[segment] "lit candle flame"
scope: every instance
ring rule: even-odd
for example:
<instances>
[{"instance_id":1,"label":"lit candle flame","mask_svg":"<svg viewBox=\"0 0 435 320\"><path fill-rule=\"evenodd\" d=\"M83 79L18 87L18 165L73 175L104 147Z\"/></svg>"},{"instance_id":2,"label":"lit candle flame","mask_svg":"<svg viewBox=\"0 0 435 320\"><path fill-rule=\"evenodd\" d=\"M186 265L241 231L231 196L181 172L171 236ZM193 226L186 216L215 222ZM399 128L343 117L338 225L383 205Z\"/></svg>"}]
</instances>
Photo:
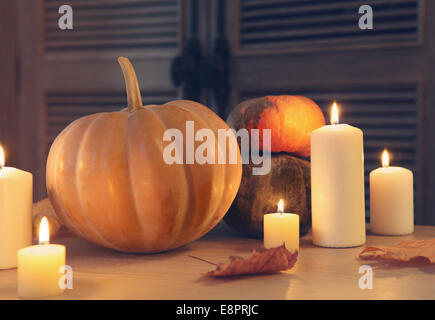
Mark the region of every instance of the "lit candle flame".
<instances>
[{"instance_id":1,"label":"lit candle flame","mask_svg":"<svg viewBox=\"0 0 435 320\"><path fill-rule=\"evenodd\" d=\"M4 167L5 163L5 156L4 151L2 146L0 146L0 169L2 169Z\"/></svg>"},{"instance_id":2,"label":"lit candle flame","mask_svg":"<svg viewBox=\"0 0 435 320\"><path fill-rule=\"evenodd\" d=\"M339 116L337 104L334 100L333 106L332 104L331 115L331 124L334 125L338 124L339 122Z\"/></svg>"},{"instance_id":3,"label":"lit candle flame","mask_svg":"<svg viewBox=\"0 0 435 320\"><path fill-rule=\"evenodd\" d=\"M41 220L39 230L39 244L49 244L49 226L47 217L44 216Z\"/></svg>"},{"instance_id":4,"label":"lit candle flame","mask_svg":"<svg viewBox=\"0 0 435 320\"><path fill-rule=\"evenodd\" d=\"M282 213L280 214L284 213L284 203L283 199L280 199L278 203L278 213Z\"/></svg>"},{"instance_id":5,"label":"lit candle flame","mask_svg":"<svg viewBox=\"0 0 435 320\"><path fill-rule=\"evenodd\" d=\"M387 168L388 166L389 168L389 155L387 150L385 149L382 154L382 163L383 167Z\"/></svg>"}]
</instances>

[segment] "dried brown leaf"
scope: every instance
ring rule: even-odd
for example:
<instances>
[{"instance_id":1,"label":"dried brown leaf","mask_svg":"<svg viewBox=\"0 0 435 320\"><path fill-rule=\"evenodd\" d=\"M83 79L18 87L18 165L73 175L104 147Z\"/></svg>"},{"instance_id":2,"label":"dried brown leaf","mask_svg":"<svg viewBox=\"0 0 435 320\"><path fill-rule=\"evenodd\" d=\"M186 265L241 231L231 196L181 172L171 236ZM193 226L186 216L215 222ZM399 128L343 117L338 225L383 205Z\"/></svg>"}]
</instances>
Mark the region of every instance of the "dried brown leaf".
<instances>
[{"instance_id":1,"label":"dried brown leaf","mask_svg":"<svg viewBox=\"0 0 435 320\"><path fill-rule=\"evenodd\" d=\"M212 264L216 265L216 269L206 273L205 276L214 277L227 277L239 275L254 275L288 270L293 267L297 260L298 252L292 253L287 250L283 244L282 246L261 251L253 250L252 254L249 258L245 259L241 257L230 257L230 263L226 264L222 263L218 264L211 263ZM202 259L198 259L209 263L209 262Z\"/></svg>"},{"instance_id":2,"label":"dried brown leaf","mask_svg":"<svg viewBox=\"0 0 435 320\"><path fill-rule=\"evenodd\" d=\"M367 247L359 254L360 258L367 260L374 259L392 260L396 261L405 262L412 262L418 260L424 260L429 263L435 263L435 237L434 239L422 240L409 240L403 241L394 246L390 247L386 246Z\"/></svg>"}]
</instances>

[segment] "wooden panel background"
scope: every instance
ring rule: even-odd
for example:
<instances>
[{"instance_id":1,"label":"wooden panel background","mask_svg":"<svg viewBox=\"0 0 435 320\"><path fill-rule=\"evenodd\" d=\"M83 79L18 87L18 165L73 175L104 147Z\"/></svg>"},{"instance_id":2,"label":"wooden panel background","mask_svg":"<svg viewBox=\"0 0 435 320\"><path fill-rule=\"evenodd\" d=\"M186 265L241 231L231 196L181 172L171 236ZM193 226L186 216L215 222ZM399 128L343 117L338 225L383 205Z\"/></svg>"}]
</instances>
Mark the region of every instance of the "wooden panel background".
<instances>
[{"instance_id":1,"label":"wooden panel background","mask_svg":"<svg viewBox=\"0 0 435 320\"><path fill-rule=\"evenodd\" d=\"M6 155L6 166L18 166L18 153L17 146L19 143L19 123L18 119L19 113L19 105L17 96L19 92L19 84L17 74L19 67L17 56L17 38L16 15L15 4L11 1L0 1L0 30L6 30L9 32L0 32L0 43L4 44L0 52L0 137L0 143L3 147Z\"/></svg>"},{"instance_id":2,"label":"wooden panel background","mask_svg":"<svg viewBox=\"0 0 435 320\"><path fill-rule=\"evenodd\" d=\"M183 38L179 22L181 2L174 0L74 0L67 2L72 6L74 13L74 32L66 32L59 29L58 23L59 16L58 9L65 2L60 0L46 0L43 4L43 30L44 34L43 45L47 57L70 57L74 59L96 55L110 59L119 54L125 54L128 49L129 56L172 57L177 53Z\"/></svg>"},{"instance_id":3,"label":"wooden panel background","mask_svg":"<svg viewBox=\"0 0 435 320\"><path fill-rule=\"evenodd\" d=\"M235 42L240 52L248 52L254 49L265 51L275 50L284 50L291 51L295 50L304 51L315 49L336 48L353 48L363 46L377 48L385 46L398 44L400 46L417 43L421 40L419 31L421 23L419 17L422 2L418 0L336 0L324 1L320 0L298 1L272 0L241 0L237 12L240 25L240 35ZM358 25L359 14L357 9L363 5L370 5L375 13L375 21L376 27L368 32L361 32Z\"/></svg>"},{"instance_id":4,"label":"wooden panel background","mask_svg":"<svg viewBox=\"0 0 435 320\"><path fill-rule=\"evenodd\" d=\"M242 99L266 94L295 93L310 95L326 110L331 100L336 100L351 112L347 121L367 128L367 146L370 152L367 170L376 165L376 154L386 146L394 150L395 160L413 169L416 174L416 223L435 224L435 215L432 211L435 201L435 148L433 138L435 134L435 25L431 17L435 15L435 3L425 0L366 0L301 1L289 0L226 0L226 29L231 46L231 100L226 109L227 114ZM120 54L132 57L146 101L157 102L177 96L177 91L171 84L169 70L171 58L183 48L186 25L186 0L177 1L177 18L173 16L175 0L156 1L152 0L71 0L70 4L85 11L75 10L77 36L67 31L57 31L54 25L59 0L18 0L13 3L17 17L18 48L16 52L18 64L3 69L13 78L14 71L17 78L17 85L8 84L12 90L19 89L19 94L8 98L12 106L17 101L17 109L7 108L1 112L18 113L17 124L7 121L2 129L2 136L19 126L21 135L13 134L10 139L20 139L7 150L16 154L17 166L35 173L36 199L45 196L45 164L48 145L62 125L85 113L106 108L123 107L124 86L120 69L115 59ZM199 2L199 36L204 54L211 51L216 27L216 4L218 0ZM374 30L357 31L358 7L361 3L374 5ZM161 14L161 19L142 19L142 14L147 15L148 11ZM382 97L377 103L357 102L357 98L372 99ZM209 93L203 93L203 103L213 102ZM2 51L2 56L9 55L10 62L15 49ZM4 25L12 19L2 11ZM281 24L284 37L277 38ZM82 46L82 41L87 41L93 45ZM176 43L174 47L174 30L177 30ZM344 38L341 33L344 29L347 33ZM103 30L106 24L111 31ZM382 130L383 122L388 129ZM337 27L342 20L344 25Z\"/></svg>"},{"instance_id":5,"label":"wooden panel background","mask_svg":"<svg viewBox=\"0 0 435 320\"><path fill-rule=\"evenodd\" d=\"M232 103L228 107L227 113L240 101L246 98L268 94L300 94L311 96L322 108L328 117L330 104L335 100L342 105L343 120L362 128L365 133L366 174L379 164L380 153L385 146L392 150L397 165L402 165L413 170L415 175L416 199L415 223L435 224L435 215L430 211L434 203L430 194L434 192L435 162L432 153L432 140L428 134L434 123L428 116L432 111L427 100L431 93L432 73L428 70L432 69L433 36L429 29L434 27L429 17L434 10L433 4L425 0L381 1L331 1L237 0L226 10L229 17L227 24L233 55L231 70ZM371 4L374 11L374 31L358 29L358 9L361 4ZM290 33L302 30L303 40L289 36L276 40L278 24ZM339 30L334 27L344 17L350 36L341 37ZM405 22L413 26L408 31L398 27ZM383 35L380 43L376 31L378 26ZM393 26L388 31L382 29L385 25Z\"/></svg>"},{"instance_id":6,"label":"wooden panel background","mask_svg":"<svg viewBox=\"0 0 435 320\"><path fill-rule=\"evenodd\" d=\"M35 200L46 197L45 182L45 165L49 148L55 136L67 125L78 117L95 112L120 110L126 106L125 86L121 70L116 57L123 55L130 58L135 67L143 94L143 103L161 103L176 98L177 90L172 86L169 72L171 60L182 48L185 28L185 0L128 0L124 1L106 0L72 0L67 3L73 7L73 30L60 30L57 25L59 16L58 9L63 2L56 0L43 0L31 1L22 0L17 1L20 25L21 61L26 64L22 69L27 72L20 75L23 86L22 106L26 116L21 119L24 135L21 140L21 167L35 173Z\"/></svg>"}]
</instances>

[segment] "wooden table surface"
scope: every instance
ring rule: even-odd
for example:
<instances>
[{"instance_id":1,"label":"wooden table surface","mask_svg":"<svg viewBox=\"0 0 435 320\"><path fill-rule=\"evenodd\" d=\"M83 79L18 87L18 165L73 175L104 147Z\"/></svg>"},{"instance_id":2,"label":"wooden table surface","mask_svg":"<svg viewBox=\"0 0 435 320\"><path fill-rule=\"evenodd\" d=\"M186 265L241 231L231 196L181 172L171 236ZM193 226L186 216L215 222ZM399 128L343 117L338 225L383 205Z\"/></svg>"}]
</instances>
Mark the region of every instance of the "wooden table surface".
<instances>
[{"instance_id":1,"label":"wooden table surface","mask_svg":"<svg viewBox=\"0 0 435 320\"><path fill-rule=\"evenodd\" d=\"M435 265L423 267L386 266L377 262L360 261L357 256L364 247L341 249L326 249L313 246L309 234L301 238L301 249L297 264L293 269L285 272L258 276L221 279L203 278L201 274L215 268L212 265L190 258L189 254L215 262L227 262L230 255L249 256L252 249L261 247L262 240L245 238L222 223L206 236L195 242L173 251L154 255L117 253L94 245L67 233L52 242L65 244L67 248L67 262L73 269L74 274L73 289L53 299L435 299ZM391 237L368 235L367 245L393 245L404 239L425 239L435 237L435 227L425 226L417 226L414 234L409 236ZM16 283L17 269L0 270L0 299L17 299ZM359 279L362 275L357 272L362 264L370 264L374 270L373 289L361 290L358 285Z\"/></svg>"}]
</instances>

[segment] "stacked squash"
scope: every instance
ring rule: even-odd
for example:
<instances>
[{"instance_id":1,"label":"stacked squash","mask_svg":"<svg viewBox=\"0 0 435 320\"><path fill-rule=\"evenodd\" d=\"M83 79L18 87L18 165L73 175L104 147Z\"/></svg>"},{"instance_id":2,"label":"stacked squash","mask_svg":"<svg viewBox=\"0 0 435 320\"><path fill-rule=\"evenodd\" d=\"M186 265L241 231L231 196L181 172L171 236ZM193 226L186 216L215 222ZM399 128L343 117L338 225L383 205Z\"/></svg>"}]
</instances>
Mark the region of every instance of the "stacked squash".
<instances>
[{"instance_id":1,"label":"stacked squash","mask_svg":"<svg viewBox=\"0 0 435 320\"><path fill-rule=\"evenodd\" d=\"M237 130L245 127L249 131L259 128L259 150L264 151L266 147L271 153L271 169L268 175L253 175L253 169L256 165L251 163L243 165L243 175L241 184L236 198L224 219L228 224L246 234L258 237L263 237L263 214L277 212L277 203L284 198L285 212L297 213L300 217L300 228L302 235L308 231L311 221L311 210L310 165L307 159L310 155L310 138L311 132L325 124L324 116L318 105L311 99L301 96L280 95L282 96L268 96L248 100L241 103L231 112L227 120L228 125ZM262 129L271 129L271 146L263 146Z\"/></svg>"}]
</instances>

